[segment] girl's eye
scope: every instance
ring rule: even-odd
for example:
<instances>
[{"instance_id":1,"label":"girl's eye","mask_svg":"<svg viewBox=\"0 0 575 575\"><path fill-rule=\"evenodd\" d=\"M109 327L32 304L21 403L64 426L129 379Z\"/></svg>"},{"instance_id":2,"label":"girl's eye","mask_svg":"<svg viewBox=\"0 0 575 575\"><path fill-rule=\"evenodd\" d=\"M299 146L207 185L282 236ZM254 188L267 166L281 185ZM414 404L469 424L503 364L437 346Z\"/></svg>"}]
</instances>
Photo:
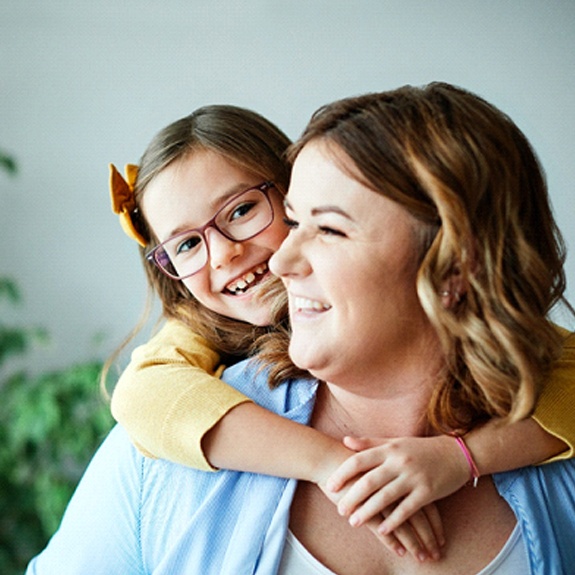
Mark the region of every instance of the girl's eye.
<instances>
[{"instance_id":1,"label":"girl's eye","mask_svg":"<svg viewBox=\"0 0 575 575\"><path fill-rule=\"evenodd\" d=\"M231 221L241 218L248 214L252 210L256 204L252 202L245 202L235 207L231 213L229 219Z\"/></svg>"},{"instance_id":2,"label":"girl's eye","mask_svg":"<svg viewBox=\"0 0 575 575\"><path fill-rule=\"evenodd\" d=\"M190 252L198 247L202 240L201 236L197 235L198 236L192 236L179 243L176 250L176 254L178 255L185 252Z\"/></svg>"}]
</instances>

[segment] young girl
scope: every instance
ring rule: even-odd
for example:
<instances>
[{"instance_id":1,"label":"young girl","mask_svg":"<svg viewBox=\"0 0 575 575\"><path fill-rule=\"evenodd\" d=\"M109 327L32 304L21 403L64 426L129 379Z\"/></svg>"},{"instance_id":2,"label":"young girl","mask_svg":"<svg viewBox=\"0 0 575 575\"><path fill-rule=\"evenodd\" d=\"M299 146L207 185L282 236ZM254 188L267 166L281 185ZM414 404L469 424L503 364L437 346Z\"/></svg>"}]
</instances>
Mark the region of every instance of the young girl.
<instances>
[{"instance_id":1,"label":"young girl","mask_svg":"<svg viewBox=\"0 0 575 575\"><path fill-rule=\"evenodd\" d=\"M490 424L461 438L446 436L422 439L407 438L384 441L376 447L369 440L349 439L346 447L316 431L270 413L218 379L223 366L250 354L254 343L271 329L271 305L280 288L268 271L267 262L285 237L282 200L289 184L289 168L283 156L290 141L278 128L254 112L231 106L207 106L166 127L152 141L137 167L128 165L125 179L111 166L112 203L126 233L139 243L149 283L161 299L166 324L149 342L133 351L132 360L116 385L112 398L112 414L127 430L136 446L145 454L205 470L226 468L300 479L319 484L354 526L366 523L386 509L387 519L378 527L381 540L401 555L408 551L422 558L437 557L442 540L441 527L432 505L414 516L414 512L484 474L572 455L575 431L568 406L575 372L575 344L572 337L545 386L533 418L503 425ZM411 538L403 523L409 518L418 538ZM344 483L352 485L341 499ZM429 520L431 529L423 527Z\"/></svg>"}]
</instances>

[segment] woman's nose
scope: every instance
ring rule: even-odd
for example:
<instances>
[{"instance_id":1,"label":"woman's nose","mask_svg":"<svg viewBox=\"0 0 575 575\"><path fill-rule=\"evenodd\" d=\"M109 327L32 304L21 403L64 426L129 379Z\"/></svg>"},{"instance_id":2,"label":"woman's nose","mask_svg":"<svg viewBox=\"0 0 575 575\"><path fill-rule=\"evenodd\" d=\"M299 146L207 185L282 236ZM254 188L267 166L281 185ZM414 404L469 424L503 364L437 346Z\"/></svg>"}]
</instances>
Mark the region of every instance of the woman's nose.
<instances>
[{"instance_id":1,"label":"woman's nose","mask_svg":"<svg viewBox=\"0 0 575 575\"><path fill-rule=\"evenodd\" d=\"M292 231L284 240L280 247L271 258L268 265L272 273L279 277L286 277L304 274L309 267L306 263L301 250L301 245L295 239L296 232Z\"/></svg>"},{"instance_id":2,"label":"woman's nose","mask_svg":"<svg viewBox=\"0 0 575 575\"><path fill-rule=\"evenodd\" d=\"M212 269L218 269L227 265L242 254L244 249L243 243L228 239L215 228L208 228L205 232L206 241L209 249L209 264Z\"/></svg>"}]
</instances>

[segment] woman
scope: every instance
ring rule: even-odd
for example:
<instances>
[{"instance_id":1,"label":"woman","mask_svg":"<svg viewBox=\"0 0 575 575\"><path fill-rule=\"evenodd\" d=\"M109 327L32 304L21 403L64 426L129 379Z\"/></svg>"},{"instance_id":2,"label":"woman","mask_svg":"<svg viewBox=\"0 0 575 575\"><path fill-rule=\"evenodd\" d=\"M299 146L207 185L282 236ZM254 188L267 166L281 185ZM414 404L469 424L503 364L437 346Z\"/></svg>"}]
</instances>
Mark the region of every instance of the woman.
<instances>
[{"instance_id":1,"label":"woman","mask_svg":"<svg viewBox=\"0 0 575 575\"><path fill-rule=\"evenodd\" d=\"M563 294L562 253L539 168L523 136L503 115L478 98L450 86L434 85L422 90L411 88L334 103L316 115L294 150L294 172L286 203L291 233L270 264L287 285L293 329L290 353L297 366L310 370L323 383L295 380L268 391L256 369L240 364L227 371L224 379L264 406L340 439L344 436L402 435L425 436L447 431L465 432L491 417L522 418L530 412L541 381L564 345L572 362L574 343L548 323L545 315ZM480 479L477 489L465 488L441 501L448 543L442 560L426 564L391 554L365 529L353 530L313 485L246 473L206 474L162 461L147 461L132 448L124 431L118 426L105 442L81 483L48 554L30 567L29 573L47 572L50 554L67 553L68 565L59 566L59 573L78 573L81 565L96 573L264 573L465 573L492 572L500 562L512 573L567 573L575 558L571 543L575 535L575 468L571 461ZM265 342L265 357L283 358L273 373L284 373L283 339ZM539 401L544 406L554 401L543 393Z\"/></svg>"},{"instance_id":2,"label":"woman","mask_svg":"<svg viewBox=\"0 0 575 575\"><path fill-rule=\"evenodd\" d=\"M428 435L444 431L461 432L478 426L489 417L523 418L531 412L543 377L558 354L564 338L545 316L562 297L564 286L562 246L552 218L543 177L528 143L511 121L483 100L450 86L437 84L422 90L411 88L347 100L327 106L316 114L291 153L295 159L286 210L291 232L271 261L271 270L282 278L288 292L292 332L289 350L292 361L326 383L319 386L311 425L333 436L375 436ZM293 500L290 527L296 539L334 573L479 573L497 556L503 572L528 573L541 559L531 538L536 528L520 509L545 499L530 482L531 471L523 474L533 496L506 493L503 480L482 479L476 489L464 489L439 503L448 541L444 560L435 566L404 563L377 549L359 529L353 535L311 484L301 483ZM571 516L552 513L562 527L574 535L573 466L550 468L554 488L562 491ZM544 572L561 572L557 556ZM574 563L560 563L567 570Z\"/></svg>"}]
</instances>

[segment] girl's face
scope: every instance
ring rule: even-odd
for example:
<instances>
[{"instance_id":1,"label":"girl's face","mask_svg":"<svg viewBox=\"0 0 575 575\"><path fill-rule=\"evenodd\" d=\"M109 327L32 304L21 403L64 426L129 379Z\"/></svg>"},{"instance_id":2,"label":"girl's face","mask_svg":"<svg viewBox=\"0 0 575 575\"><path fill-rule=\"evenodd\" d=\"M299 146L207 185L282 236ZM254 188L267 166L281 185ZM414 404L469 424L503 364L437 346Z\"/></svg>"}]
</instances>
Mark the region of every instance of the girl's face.
<instances>
[{"instance_id":1,"label":"girl's face","mask_svg":"<svg viewBox=\"0 0 575 575\"><path fill-rule=\"evenodd\" d=\"M335 162L325 143L312 141L303 148L295 160L286 206L287 221L291 229L289 235L271 261L272 272L281 277L288 291L292 334L289 353L297 366L310 370L317 378L334 383L342 381L373 385L374 374L389 372L390 366L408 365L431 329L416 294L417 250L414 228L416 220L398 204L364 186L341 169L339 165L354 165L340 149L336 151L339 163Z\"/></svg>"},{"instance_id":2,"label":"girl's face","mask_svg":"<svg viewBox=\"0 0 575 575\"><path fill-rule=\"evenodd\" d=\"M288 231L282 219L284 215L281 194L273 187L269 193L274 212L273 221L267 228L249 240L238 242L228 239L212 226L205 229L205 236L209 249L209 257L205 266L193 276L181 280L189 291L201 304L222 315L256 325L269 325L270 315L268 307L257 297L261 281L269 275L268 262L271 256L278 248ZM234 165L214 151L201 150L174 162L156 176L147 186L142 201L143 214L160 243L180 232L200 227L211 219L218 210L233 196L247 189L262 183L261 178Z\"/></svg>"}]
</instances>

